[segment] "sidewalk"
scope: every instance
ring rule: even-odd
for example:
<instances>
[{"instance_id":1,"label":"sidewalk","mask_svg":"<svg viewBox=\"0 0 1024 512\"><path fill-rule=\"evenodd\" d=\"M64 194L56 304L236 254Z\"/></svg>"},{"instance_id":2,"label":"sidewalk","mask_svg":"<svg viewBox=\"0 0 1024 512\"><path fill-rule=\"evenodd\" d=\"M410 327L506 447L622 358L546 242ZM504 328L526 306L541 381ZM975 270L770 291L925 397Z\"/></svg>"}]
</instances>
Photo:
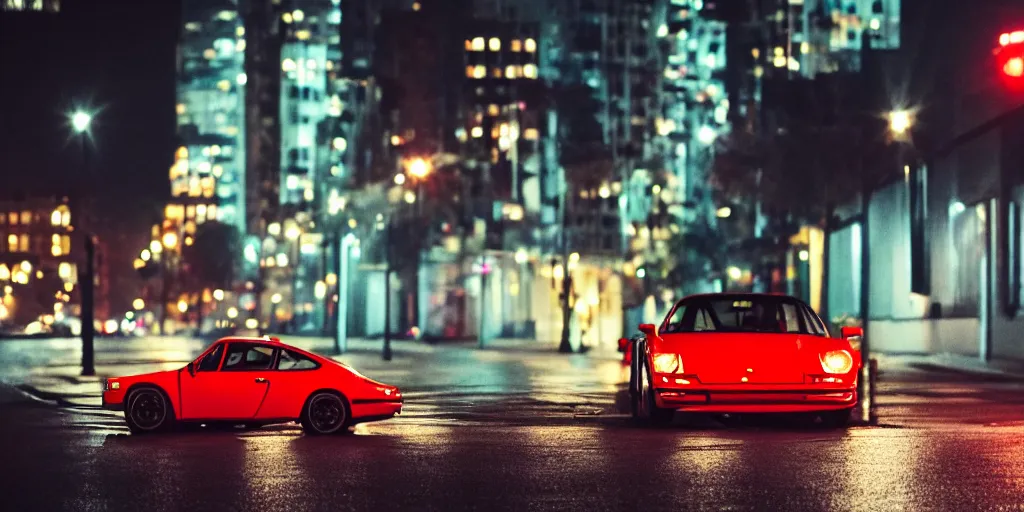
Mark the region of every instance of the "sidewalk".
<instances>
[{"instance_id":1,"label":"sidewalk","mask_svg":"<svg viewBox=\"0 0 1024 512\"><path fill-rule=\"evenodd\" d=\"M997 359L985 362L976 357L965 356L950 354L889 354L881 353L872 355L878 362L879 367L882 372L889 371L912 370L931 372L941 372L975 376L989 380L1013 382L1024 381L1024 361L1019 361L1004 359Z\"/></svg>"}]
</instances>

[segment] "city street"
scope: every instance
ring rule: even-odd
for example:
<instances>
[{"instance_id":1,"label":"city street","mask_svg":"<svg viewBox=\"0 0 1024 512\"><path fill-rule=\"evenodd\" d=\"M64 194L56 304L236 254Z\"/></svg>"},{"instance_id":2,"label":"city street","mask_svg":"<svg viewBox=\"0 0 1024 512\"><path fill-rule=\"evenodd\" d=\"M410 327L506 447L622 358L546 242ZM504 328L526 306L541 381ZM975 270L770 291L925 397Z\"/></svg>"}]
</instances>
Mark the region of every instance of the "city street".
<instances>
[{"instance_id":1,"label":"city street","mask_svg":"<svg viewBox=\"0 0 1024 512\"><path fill-rule=\"evenodd\" d=\"M296 424L249 431L208 430L156 436L130 436L120 413L99 409L99 380L75 379L76 340L0 340L0 436L5 463L2 493L8 510L537 510L1021 510L1024 497L1024 383L1012 378L920 370L892 358L882 358L878 425L832 432L799 422L777 421L726 427L708 418L678 415L673 427L657 429L636 428L628 419L622 383L627 376L614 354L559 355L549 346L528 342L496 342L500 349L481 351L470 345L430 346L399 341L392 364L379 361L378 342L355 341L343 359L370 376L405 388L407 411L398 419L356 427L354 434L317 439L303 435ZM204 343L185 339L100 340L97 365L100 374L183 365ZM327 340L292 340L315 349L330 349Z\"/></svg>"}]
</instances>

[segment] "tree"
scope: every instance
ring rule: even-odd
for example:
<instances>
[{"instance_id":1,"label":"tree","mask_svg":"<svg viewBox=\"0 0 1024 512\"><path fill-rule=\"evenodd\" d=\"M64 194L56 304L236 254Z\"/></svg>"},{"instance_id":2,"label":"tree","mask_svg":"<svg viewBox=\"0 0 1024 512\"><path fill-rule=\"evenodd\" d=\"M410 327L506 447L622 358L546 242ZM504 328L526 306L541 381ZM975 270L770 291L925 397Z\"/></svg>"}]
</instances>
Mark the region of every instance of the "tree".
<instances>
[{"instance_id":1,"label":"tree","mask_svg":"<svg viewBox=\"0 0 1024 512\"><path fill-rule=\"evenodd\" d=\"M198 329L202 330L204 303L203 290L209 288L230 288L236 278L238 262L238 257L241 253L241 237L236 227L215 221L211 221L198 225L192 245L185 245L182 252L185 274L190 283L198 293L197 313L198 317Z\"/></svg>"},{"instance_id":2,"label":"tree","mask_svg":"<svg viewBox=\"0 0 1024 512\"><path fill-rule=\"evenodd\" d=\"M883 132L878 129L875 117L845 106L858 104L849 97L853 92L837 90L832 82L809 87L810 93L801 96L804 110L793 109L791 114L782 116L781 126L772 134L756 133L749 129L737 130L720 140L710 179L717 190L738 203L760 202L767 215L789 219L791 228L806 224L819 225L824 231L823 261L827 262L830 254L830 236L836 225L838 207L855 199L865 183L873 183L879 173L891 162L889 153L885 149ZM828 310L828 264L822 270L821 309L825 315ZM792 232L778 233L787 238Z\"/></svg>"}]
</instances>

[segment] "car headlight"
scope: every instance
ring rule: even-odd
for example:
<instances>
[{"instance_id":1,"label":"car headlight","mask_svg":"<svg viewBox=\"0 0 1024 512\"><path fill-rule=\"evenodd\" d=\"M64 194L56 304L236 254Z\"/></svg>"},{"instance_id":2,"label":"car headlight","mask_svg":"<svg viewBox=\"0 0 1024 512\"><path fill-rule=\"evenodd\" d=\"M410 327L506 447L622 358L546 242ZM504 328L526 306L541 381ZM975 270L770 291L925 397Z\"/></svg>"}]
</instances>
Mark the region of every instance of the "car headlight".
<instances>
[{"instance_id":1,"label":"car headlight","mask_svg":"<svg viewBox=\"0 0 1024 512\"><path fill-rule=\"evenodd\" d=\"M850 353L845 350L837 350L824 353L820 355L820 361L823 369L826 373L833 374L845 374L852 370L853 366L853 359Z\"/></svg>"},{"instance_id":2,"label":"car headlight","mask_svg":"<svg viewBox=\"0 0 1024 512\"><path fill-rule=\"evenodd\" d=\"M660 354L656 354L653 358L654 371L657 373L683 373L683 363L679 354L664 353Z\"/></svg>"}]
</instances>

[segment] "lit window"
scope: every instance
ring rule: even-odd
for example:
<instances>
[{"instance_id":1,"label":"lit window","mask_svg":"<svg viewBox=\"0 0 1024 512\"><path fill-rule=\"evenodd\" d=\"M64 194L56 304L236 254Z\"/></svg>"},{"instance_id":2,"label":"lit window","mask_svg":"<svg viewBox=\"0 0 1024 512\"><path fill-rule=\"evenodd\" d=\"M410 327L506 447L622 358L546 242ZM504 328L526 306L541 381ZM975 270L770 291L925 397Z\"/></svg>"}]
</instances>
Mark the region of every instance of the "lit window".
<instances>
[{"instance_id":1,"label":"lit window","mask_svg":"<svg viewBox=\"0 0 1024 512\"><path fill-rule=\"evenodd\" d=\"M299 188L299 179L297 175L291 174L286 177L286 185L287 189L291 190L295 190Z\"/></svg>"},{"instance_id":2,"label":"lit window","mask_svg":"<svg viewBox=\"0 0 1024 512\"><path fill-rule=\"evenodd\" d=\"M293 19L292 14L290 13L284 13L282 16L282 21L284 21L284 23L288 24L292 23Z\"/></svg>"},{"instance_id":3,"label":"lit window","mask_svg":"<svg viewBox=\"0 0 1024 512\"><path fill-rule=\"evenodd\" d=\"M522 41L518 39L516 39L511 41L511 51L514 52L521 52L522 50Z\"/></svg>"},{"instance_id":4,"label":"lit window","mask_svg":"<svg viewBox=\"0 0 1024 512\"><path fill-rule=\"evenodd\" d=\"M16 252L18 248L18 236L15 234L9 234L8 237L8 252Z\"/></svg>"},{"instance_id":5,"label":"lit window","mask_svg":"<svg viewBox=\"0 0 1024 512\"><path fill-rule=\"evenodd\" d=\"M207 208L207 215L209 219L215 219L217 214L217 209L216 205L212 204L210 204Z\"/></svg>"},{"instance_id":6,"label":"lit window","mask_svg":"<svg viewBox=\"0 0 1024 512\"><path fill-rule=\"evenodd\" d=\"M303 196L304 200L309 201L313 201L314 199L314 192L312 188L305 188Z\"/></svg>"},{"instance_id":7,"label":"lit window","mask_svg":"<svg viewBox=\"0 0 1024 512\"><path fill-rule=\"evenodd\" d=\"M51 225L54 226L59 226L61 223L61 212L56 209L52 212L51 217Z\"/></svg>"},{"instance_id":8,"label":"lit window","mask_svg":"<svg viewBox=\"0 0 1024 512\"><path fill-rule=\"evenodd\" d=\"M204 51L203 56L208 60L213 60L216 56L216 52L213 48L209 48Z\"/></svg>"},{"instance_id":9,"label":"lit window","mask_svg":"<svg viewBox=\"0 0 1024 512\"><path fill-rule=\"evenodd\" d=\"M20 252L29 252L30 248L29 240L29 236L23 233L20 237Z\"/></svg>"},{"instance_id":10,"label":"lit window","mask_svg":"<svg viewBox=\"0 0 1024 512\"><path fill-rule=\"evenodd\" d=\"M475 66L473 76L477 79L483 79L486 75L486 67L482 65Z\"/></svg>"},{"instance_id":11,"label":"lit window","mask_svg":"<svg viewBox=\"0 0 1024 512\"><path fill-rule=\"evenodd\" d=\"M247 82L247 77L246 73L241 73L237 75L236 79L236 83L239 85L245 85Z\"/></svg>"},{"instance_id":12,"label":"lit window","mask_svg":"<svg viewBox=\"0 0 1024 512\"><path fill-rule=\"evenodd\" d=\"M471 49L473 51L483 51L485 46L484 37L477 37L472 40Z\"/></svg>"},{"instance_id":13,"label":"lit window","mask_svg":"<svg viewBox=\"0 0 1024 512\"><path fill-rule=\"evenodd\" d=\"M176 105L176 114L181 115L185 114L186 110L186 105L180 103Z\"/></svg>"},{"instance_id":14,"label":"lit window","mask_svg":"<svg viewBox=\"0 0 1024 512\"><path fill-rule=\"evenodd\" d=\"M304 17L304 12L301 10L295 9L297 10L293 11L292 16L295 22L299 22L303 21Z\"/></svg>"},{"instance_id":15,"label":"lit window","mask_svg":"<svg viewBox=\"0 0 1024 512\"><path fill-rule=\"evenodd\" d=\"M537 140L539 137L539 131L535 128L527 128L523 134L524 138L528 140Z\"/></svg>"},{"instance_id":16,"label":"lit window","mask_svg":"<svg viewBox=\"0 0 1024 512\"><path fill-rule=\"evenodd\" d=\"M518 78L518 70L517 66L510 65L506 67L505 73L506 78L513 79Z\"/></svg>"},{"instance_id":17,"label":"lit window","mask_svg":"<svg viewBox=\"0 0 1024 512\"><path fill-rule=\"evenodd\" d=\"M466 51L472 51L472 41L468 39L466 40L465 41L465 46L464 46Z\"/></svg>"},{"instance_id":18,"label":"lit window","mask_svg":"<svg viewBox=\"0 0 1024 512\"><path fill-rule=\"evenodd\" d=\"M301 41L305 41L310 39L312 33L308 30L303 29L296 32L296 38Z\"/></svg>"},{"instance_id":19,"label":"lit window","mask_svg":"<svg viewBox=\"0 0 1024 512\"><path fill-rule=\"evenodd\" d=\"M21 212L21 224L26 225L32 224L31 223L32 216L31 212L26 210Z\"/></svg>"},{"instance_id":20,"label":"lit window","mask_svg":"<svg viewBox=\"0 0 1024 512\"><path fill-rule=\"evenodd\" d=\"M71 243L69 235L61 235L61 249L63 254L70 254L71 250Z\"/></svg>"},{"instance_id":21,"label":"lit window","mask_svg":"<svg viewBox=\"0 0 1024 512\"><path fill-rule=\"evenodd\" d=\"M536 65L532 64L524 64L522 71L524 77L533 79L537 78L537 69Z\"/></svg>"},{"instance_id":22,"label":"lit window","mask_svg":"<svg viewBox=\"0 0 1024 512\"><path fill-rule=\"evenodd\" d=\"M236 52L244 52L246 48L246 42L244 39L236 42L235 49Z\"/></svg>"},{"instance_id":23,"label":"lit window","mask_svg":"<svg viewBox=\"0 0 1024 512\"><path fill-rule=\"evenodd\" d=\"M287 58L282 61L282 70L286 72L294 71L296 68L296 64L294 60L289 58Z\"/></svg>"},{"instance_id":24,"label":"lit window","mask_svg":"<svg viewBox=\"0 0 1024 512\"><path fill-rule=\"evenodd\" d=\"M470 65L466 67L466 77L469 78L475 78L475 66Z\"/></svg>"},{"instance_id":25,"label":"lit window","mask_svg":"<svg viewBox=\"0 0 1024 512\"><path fill-rule=\"evenodd\" d=\"M488 107L488 114L491 116L497 116L500 112L499 108L497 104L490 104Z\"/></svg>"},{"instance_id":26,"label":"lit window","mask_svg":"<svg viewBox=\"0 0 1024 512\"><path fill-rule=\"evenodd\" d=\"M18 224L18 213L16 212L10 212L8 216L9 222L12 226Z\"/></svg>"},{"instance_id":27,"label":"lit window","mask_svg":"<svg viewBox=\"0 0 1024 512\"><path fill-rule=\"evenodd\" d=\"M533 38L528 38L525 42L525 48L526 52L532 53L536 51L536 42Z\"/></svg>"},{"instance_id":28,"label":"lit window","mask_svg":"<svg viewBox=\"0 0 1024 512\"><path fill-rule=\"evenodd\" d=\"M471 133L472 137L474 138L478 138L482 137L483 133L483 131L482 127L478 126L472 128Z\"/></svg>"},{"instance_id":29,"label":"lit window","mask_svg":"<svg viewBox=\"0 0 1024 512\"><path fill-rule=\"evenodd\" d=\"M185 218L188 219L192 219L195 217L196 211L195 206L191 205L190 205L186 207L185 214Z\"/></svg>"},{"instance_id":30,"label":"lit window","mask_svg":"<svg viewBox=\"0 0 1024 512\"><path fill-rule=\"evenodd\" d=\"M222 80L218 82L217 87L222 91L226 92L230 90L231 86L230 81L226 80Z\"/></svg>"},{"instance_id":31,"label":"lit window","mask_svg":"<svg viewBox=\"0 0 1024 512\"><path fill-rule=\"evenodd\" d=\"M492 69L492 74L494 78L500 78L503 76L503 72L501 68L500 67L496 67Z\"/></svg>"},{"instance_id":32,"label":"lit window","mask_svg":"<svg viewBox=\"0 0 1024 512\"><path fill-rule=\"evenodd\" d=\"M51 248L51 255L55 257L58 257L62 255L61 251L61 247L58 245L53 245Z\"/></svg>"},{"instance_id":33,"label":"lit window","mask_svg":"<svg viewBox=\"0 0 1024 512\"><path fill-rule=\"evenodd\" d=\"M501 40L495 37L489 39L488 46L491 51L496 52L501 49Z\"/></svg>"},{"instance_id":34,"label":"lit window","mask_svg":"<svg viewBox=\"0 0 1024 512\"><path fill-rule=\"evenodd\" d=\"M70 226L71 220L71 216L70 211L69 211L65 209L62 213L62 226L66 227Z\"/></svg>"}]
</instances>

